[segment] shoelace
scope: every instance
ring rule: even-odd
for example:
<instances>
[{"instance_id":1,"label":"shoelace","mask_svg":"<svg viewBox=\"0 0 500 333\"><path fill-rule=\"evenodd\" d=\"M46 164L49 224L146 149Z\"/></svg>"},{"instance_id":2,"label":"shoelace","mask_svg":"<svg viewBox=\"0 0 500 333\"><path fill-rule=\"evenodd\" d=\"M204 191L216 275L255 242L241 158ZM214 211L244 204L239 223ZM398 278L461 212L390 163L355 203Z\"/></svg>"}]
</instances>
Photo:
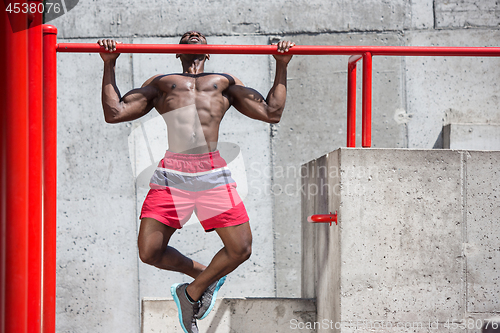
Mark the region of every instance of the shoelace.
<instances>
[{"instance_id":1,"label":"shoelace","mask_svg":"<svg viewBox=\"0 0 500 333\"><path fill-rule=\"evenodd\" d=\"M193 311L195 315L197 315L201 307L201 302L199 301L193 304ZM191 318L192 322L192 323L196 323L196 318L194 316Z\"/></svg>"}]
</instances>

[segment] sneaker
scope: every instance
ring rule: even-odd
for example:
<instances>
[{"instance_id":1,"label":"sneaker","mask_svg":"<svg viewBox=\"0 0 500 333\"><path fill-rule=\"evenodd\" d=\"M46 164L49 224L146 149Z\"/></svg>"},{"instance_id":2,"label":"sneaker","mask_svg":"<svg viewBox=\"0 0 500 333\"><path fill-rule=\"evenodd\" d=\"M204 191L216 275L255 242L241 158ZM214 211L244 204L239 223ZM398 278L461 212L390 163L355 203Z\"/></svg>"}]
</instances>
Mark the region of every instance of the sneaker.
<instances>
[{"instance_id":1,"label":"sneaker","mask_svg":"<svg viewBox=\"0 0 500 333\"><path fill-rule=\"evenodd\" d=\"M173 297L178 309L179 319L181 326L185 333L199 333L197 326L195 316L199 312L200 303L199 301L194 303L190 301L187 297L186 292L187 283L182 284L178 283L171 286L171 293Z\"/></svg>"},{"instance_id":2,"label":"sneaker","mask_svg":"<svg viewBox=\"0 0 500 333\"><path fill-rule=\"evenodd\" d=\"M205 291L200 298L201 304L199 311L195 316L196 319L201 320L205 318L210 312L214 307L218 291L224 283L227 277L225 276L211 284Z\"/></svg>"}]
</instances>

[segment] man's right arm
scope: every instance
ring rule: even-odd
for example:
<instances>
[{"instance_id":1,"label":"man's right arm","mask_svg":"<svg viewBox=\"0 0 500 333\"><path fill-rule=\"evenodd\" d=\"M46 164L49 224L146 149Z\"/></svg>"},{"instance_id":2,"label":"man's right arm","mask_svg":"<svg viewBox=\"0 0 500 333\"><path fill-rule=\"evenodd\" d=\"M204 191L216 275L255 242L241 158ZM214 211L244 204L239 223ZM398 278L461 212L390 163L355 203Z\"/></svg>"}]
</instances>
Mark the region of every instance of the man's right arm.
<instances>
[{"instance_id":1,"label":"man's right arm","mask_svg":"<svg viewBox=\"0 0 500 333\"><path fill-rule=\"evenodd\" d=\"M104 62L104 72L102 86L102 104L106 123L117 123L135 120L146 114L154 107L155 101L159 94L158 90L153 84L154 77L145 82L141 88L132 90L122 97L116 84L115 71L115 66L119 53L106 53L100 54ZM112 40L101 40L97 43L104 47L106 51L112 51L116 50L116 42Z\"/></svg>"}]
</instances>

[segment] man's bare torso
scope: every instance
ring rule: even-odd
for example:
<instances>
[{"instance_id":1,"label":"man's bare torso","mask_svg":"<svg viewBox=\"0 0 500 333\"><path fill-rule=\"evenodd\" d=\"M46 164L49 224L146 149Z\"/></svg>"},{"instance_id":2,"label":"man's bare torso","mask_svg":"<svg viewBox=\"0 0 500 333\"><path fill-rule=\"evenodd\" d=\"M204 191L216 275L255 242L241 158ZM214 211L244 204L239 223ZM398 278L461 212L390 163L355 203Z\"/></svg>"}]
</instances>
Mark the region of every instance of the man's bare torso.
<instances>
[{"instance_id":1,"label":"man's bare torso","mask_svg":"<svg viewBox=\"0 0 500 333\"><path fill-rule=\"evenodd\" d=\"M210 59L210 54L179 54L175 56L181 60L183 70L182 74L158 75L147 80L141 87L130 91L122 97L116 84L115 75L116 60L120 54L115 53L117 42L109 39L97 41L103 50L100 55L104 62L104 70L102 86L102 104L106 123L118 123L134 120L146 115L154 106L167 122L169 148L172 152L195 153L203 153L217 149L218 134L220 123L225 113L232 104L241 113L250 118L270 123L279 123L285 105L286 95L286 83L287 65L293 56L285 54L296 44L289 41L280 41L277 45L278 54L272 55L276 60L276 67L274 83L265 99L256 89L246 87L236 78L228 74L216 74L204 73L204 62ZM190 31L183 35L179 44L207 44L206 39L200 32Z\"/></svg>"},{"instance_id":2,"label":"man's bare torso","mask_svg":"<svg viewBox=\"0 0 500 333\"><path fill-rule=\"evenodd\" d=\"M195 74L183 74L160 75L153 77L151 84L158 89L158 96L154 101L154 106L166 121L168 134L169 150L178 153L202 153L215 150L218 139L219 125L225 113L231 105L229 88L235 84L234 78L227 74L211 74L207 73Z\"/></svg>"}]
</instances>

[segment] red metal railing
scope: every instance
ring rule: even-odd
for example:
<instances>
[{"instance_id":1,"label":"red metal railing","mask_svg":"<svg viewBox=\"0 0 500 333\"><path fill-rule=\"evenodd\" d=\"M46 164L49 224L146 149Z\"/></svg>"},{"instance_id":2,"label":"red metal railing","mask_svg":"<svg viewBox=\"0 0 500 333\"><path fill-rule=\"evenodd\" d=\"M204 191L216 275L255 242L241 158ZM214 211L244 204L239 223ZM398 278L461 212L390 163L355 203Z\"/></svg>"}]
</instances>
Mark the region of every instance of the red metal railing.
<instances>
[{"instance_id":1,"label":"red metal railing","mask_svg":"<svg viewBox=\"0 0 500 333\"><path fill-rule=\"evenodd\" d=\"M57 30L54 26L48 25L44 25L43 34L43 106L44 112L43 125L44 135L43 168L44 194L43 211L44 226L43 235L44 239L43 250L44 255L43 278L43 333L55 333L56 309L56 239L57 231L56 222L57 208L56 206L57 152L57 63L56 52Z\"/></svg>"},{"instance_id":2,"label":"red metal railing","mask_svg":"<svg viewBox=\"0 0 500 333\"><path fill-rule=\"evenodd\" d=\"M362 55L368 52L375 56L469 56L492 57L500 56L500 47L434 47L412 46L323 46L297 45L290 49L289 54L298 55ZM118 44L116 52L125 53L180 53L201 54L205 53L216 54L259 54L263 55L278 54L276 46L270 45L200 45L178 44ZM57 43L56 48L57 52L69 52L100 53L103 49L96 43Z\"/></svg>"},{"instance_id":3,"label":"red metal railing","mask_svg":"<svg viewBox=\"0 0 500 333\"><path fill-rule=\"evenodd\" d=\"M485 57L500 57L500 47L430 47L408 46L313 46L297 45L290 49L289 54L298 55L351 55L348 64L348 84L347 147L355 147L356 124L356 62L363 58L363 77L362 116L362 147L371 147L372 101L372 56L462 56ZM125 53L184 53L201 54L205 53L218 54L279 54L274 45L197 45L175 44L118 44L116 52ZM95 43L60 43L56 45L57 52L80 52L91 53L102 52L102 48Z\"/></svg>"},{"instance_id":4,"label":"red metal railing","mask_svg":"<svg viewBox=\"0 0 500 333\"><path fill-rule=\"evenodd\" d=\"M347 109L347 147L356 147L356 72L357 62L361 59L363 59L363 74L362 97L362 147L371 147L371 134L372 98L372 52L367 52L362 55L354 55L349 58L348 65L348 77L347 98L348 102Z\"/></svg>"},{"instance_id":5,"label":"red metal railing","mask_svg":"<svg viewBox=\"0 0 500 333\"><path fill-rule=\"evenodd\" d=\"M347 147L355 147L356 137L355 135L356 131L356 74L357 62L363 57L360 55L354 55L349 58L348 63L348 84L347 91L348 89L347 106Z\"/></svg>"},{"instance_id":6,"label":"red metal railing","mask_svg":"<svg viewBox=\"0 0 500 333\"><path fill-rule=\"evenodd\" d=\"M0 69L4 80L0 80L0 90L4 92L5 99L0 99L2 110L0 114L0 223L0 331L5 332L38 332L39 322L39 275L28 277L28 259L34 269L40 269L39 257L35 254L28 255L28 242L39 251L40 227L39 217L41 208L40 189L40 174L31 174L27 166L40 162L40 127L43 127L43 262L43 298L41 324L41 331L45 333L55 332L56 232L56 99L56 52L103 52L102 48L94 43L57 43L56 37L57 31L53 26L45 25L43 31L43 121L40 116L39 58L40 51L38 46L39 30L34 29L29 33L30 45L28 50L28 35L26 31L26 15L19 15L9 23L25 29L11 31L6 12L0 14L2 30L0 42ZM288 52L294 55L352 55L348 63L348 126L347 146L355 147L356 119L356 62L363 58L363 86L362 147L371 147L371 104L372 56L459 56L500 57L500 47L399 47L369 46L309 46L297 45ZM240 45L118 44L117 53L153 53L278 54L276 46ZM310 216L310 222L337 222L337 213ZM28 206L38 216L28 223ZM28 186L28 172L33 183ZM28 315L28 309L38 314ZM29 51L30 57L29 67L27 57ZM30 84L28 89L28 67ZM28 118L28 97L30 113Z\"/></svg>"},{"instance_id":7,"label":"red metal railing","mask_svg":"<svg viewBox=\"0 0 500 333\"><path fill-rule=\"evenodd\" d=\"M363 87L362 110L362 147L371 147L371 136L372 114L372 52L367 52L363 54Z\"/></svg>"},{"instance_id":8,"label":"red metal railing","mask_svg":"<svg viewBox=\"0 0 500 333\"><path fill-rule=\"evenodd\" d=\"M1 109L0 116L0 163L1 167L0 178L0 210L0 306L1 310L0 321L0 332L27 333L28 315L28 215L29 194L28 141L28 46L27 15L22 13L10 16L10 21L6 11L2 8L0 15L0 59L1 67L0 80L2 96L0 100ZM16 1L22 5L28 3L22 1Z\"/></svg>"},{"instance_id":9,"label":"red metal railing","mask_svg":"<svg viewBox=\"0 0 500 333\"><path fill-rule=\"evenodd\" d=\"M43 160L43 78L42 61L43 57L42 48L43 43L42 34L42 13L30 13L29 18L28 41L28 68L29 88L28 92L29 104L29 198L29 228L28 241L29 245L28 258L28 321L28 333L41 333L42 266L42 232L43 228L42 213L42 206L43 176L42 172ZM40 4L42 0L28 1L31 6Z\"/></svg>"}]
</instances>

